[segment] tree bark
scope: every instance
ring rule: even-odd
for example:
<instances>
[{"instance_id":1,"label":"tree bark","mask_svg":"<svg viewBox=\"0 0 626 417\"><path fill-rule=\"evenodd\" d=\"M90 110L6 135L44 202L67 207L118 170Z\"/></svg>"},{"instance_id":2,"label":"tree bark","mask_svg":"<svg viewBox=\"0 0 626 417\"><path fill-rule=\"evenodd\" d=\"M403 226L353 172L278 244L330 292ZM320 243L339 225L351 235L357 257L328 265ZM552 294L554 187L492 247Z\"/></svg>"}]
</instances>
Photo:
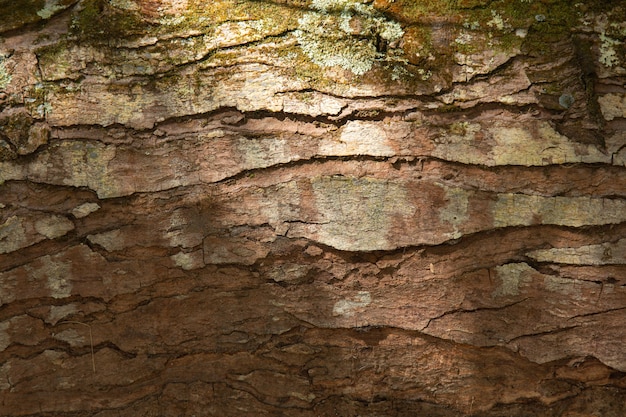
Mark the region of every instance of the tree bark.
<instances>
[{"instance_id":1,"label":"tree bark","mask_svg":"<svg viewBox=\"0 0 626 417\"><path fill-rule=\"evenodd\" d=\"M626 63L626 8L618 2L575 3L558 0L443 0L424 2L401 0L73 0L0 2L0 416L478 416L623 417L626 412Z\"/></svg>"}]
</instances>

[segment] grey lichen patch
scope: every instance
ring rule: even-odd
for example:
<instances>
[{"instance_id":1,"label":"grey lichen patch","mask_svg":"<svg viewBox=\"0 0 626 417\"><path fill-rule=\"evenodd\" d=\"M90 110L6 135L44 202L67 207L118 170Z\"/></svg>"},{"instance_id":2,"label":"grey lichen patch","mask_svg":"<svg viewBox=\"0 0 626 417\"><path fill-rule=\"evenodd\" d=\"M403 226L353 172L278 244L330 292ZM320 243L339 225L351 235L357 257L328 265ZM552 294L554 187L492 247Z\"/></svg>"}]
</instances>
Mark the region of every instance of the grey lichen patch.
<instances>
[{"instance_id":1,"label":"grey lichen patch","mask_svg":"<svg viewBox=\"0 0 626 417\"><path fill-rule=\"evenodd\" d=\"M353 0L313 0L311 6L313 10L304 14L299 20L299 27L295 34L302 50L314 63L322 67L330 67L337 66L350 71L356 75L362 75L369 71L380 54L377 50L377 40L384 42L389 45L393 45L398 42L404 33L400 24L388 19L376 11L372 5Z\"/></svg>"},{"instance_id":2,"label":"grey lichen patch","mask_svg":"<svg viewBox=\"0 0 626 417\"><path fill-rule=\"evenodd\" d=\"M559 105L564 108L568 109L571 107L575 100L573 96L572 95L568 93L563 93L559 98Z\"/></svg>"}]
</instances>

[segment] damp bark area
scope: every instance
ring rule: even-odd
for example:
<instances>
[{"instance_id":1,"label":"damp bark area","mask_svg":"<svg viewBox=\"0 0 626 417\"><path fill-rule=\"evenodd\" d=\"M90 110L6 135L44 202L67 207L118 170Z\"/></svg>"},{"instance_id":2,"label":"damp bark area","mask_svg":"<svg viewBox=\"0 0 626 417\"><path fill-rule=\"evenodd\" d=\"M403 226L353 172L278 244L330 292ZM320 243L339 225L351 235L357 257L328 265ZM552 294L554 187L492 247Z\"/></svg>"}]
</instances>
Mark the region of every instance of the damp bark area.
<instances>
[{"instance_id":1,"label":"damp bark area","mask_svg":"<svg viewBox=\"0 0 626 417\"><path fill-rule=\"evenodd\" d=\"M274 0L32 0L20 2L0 1L0 416L242 416L623 417L626 412L626 226L626 7L615 1L573 3L559 0Z\"/></svg>"}]
</instances>

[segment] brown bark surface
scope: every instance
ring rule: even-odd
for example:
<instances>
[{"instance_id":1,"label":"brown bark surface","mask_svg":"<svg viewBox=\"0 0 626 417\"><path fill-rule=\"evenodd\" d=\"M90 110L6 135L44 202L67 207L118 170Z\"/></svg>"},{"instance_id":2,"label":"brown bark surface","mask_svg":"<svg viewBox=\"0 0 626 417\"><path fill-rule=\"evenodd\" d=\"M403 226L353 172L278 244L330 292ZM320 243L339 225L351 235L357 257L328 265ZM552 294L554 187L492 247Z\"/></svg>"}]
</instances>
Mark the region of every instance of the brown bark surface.
<instances>
[{"instance_id":1,"label":"brown bark surface","mask_svg":"<svg viewBox=\"0 0 626 417\"><path fill-rule=\"evenodd\" d=\"M105 0L0 1L0 416L242 416L623 417L626 413L626 225L626 8L618 2L570 3L557 0L360 1L340 0L283 1Z\"/></svg>"}]
</instances>

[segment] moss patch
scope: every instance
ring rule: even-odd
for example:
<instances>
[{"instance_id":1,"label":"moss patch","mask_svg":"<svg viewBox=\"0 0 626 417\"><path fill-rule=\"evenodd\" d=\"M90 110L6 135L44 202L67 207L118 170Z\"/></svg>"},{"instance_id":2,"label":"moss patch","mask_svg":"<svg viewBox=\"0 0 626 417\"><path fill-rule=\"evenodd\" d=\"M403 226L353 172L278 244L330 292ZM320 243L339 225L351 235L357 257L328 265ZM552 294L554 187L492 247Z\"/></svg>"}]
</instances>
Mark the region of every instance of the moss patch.
<instances>
[{"instance_id":1,"label":"moss patch","mask_svg":"<svg viewBox=\"0 0 626 417\"><path fill-rule=\"evenodd\" d=\"M82 3L80 8L75 11L71 24L70 33L80 39L96 43L115 44L116 39L129 38L146 35L150 30L151 26L138 12L120 9L113 7L107 0L87 0Z\"/></svg>"}]
</instances>

